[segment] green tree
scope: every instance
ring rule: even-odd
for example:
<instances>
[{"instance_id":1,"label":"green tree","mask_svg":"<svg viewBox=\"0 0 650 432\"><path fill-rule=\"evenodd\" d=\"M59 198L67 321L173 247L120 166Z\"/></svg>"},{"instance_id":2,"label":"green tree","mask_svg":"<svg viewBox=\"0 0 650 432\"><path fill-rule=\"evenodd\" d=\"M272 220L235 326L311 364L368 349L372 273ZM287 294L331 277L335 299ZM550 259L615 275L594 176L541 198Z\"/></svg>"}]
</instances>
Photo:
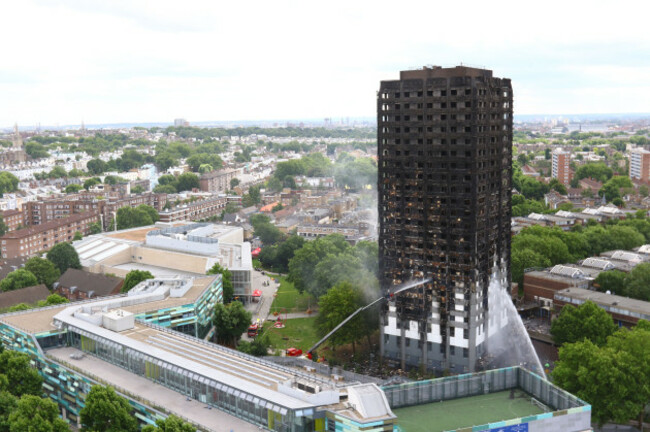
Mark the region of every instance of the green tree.
<instances>
[{"instance_id":1,"label":"green tree","mask_svg":"<svg viewBox=\"0 0 650 432\"><path fill-rule=\"evenodd\" d=\"M151 272L143 270L130 270L125 277L125 281L121 289L121 293L125 293L143 281L154 278L154 276Z\"/></svg>"},{"instance_id":2,"label":"green tree","mask_svg":"<svg viewBox=\"0 0 650 432\"><path fill-rule=\"evenodd\" d=\"M272 245L280 241L284 238L284 235L277 227L270 223L264 224L259 224L254 230L255 235L258 236L264 245Z\"/></svg>"},{"instance_id":3,"label":"green tree","mask_svg":"<svg viewBox=\"0 0 650 432\"><path fill-rule=\"evenodd\" d=\"M592 178L601 182L605 182L610 179L613 175L613 170L605 164L601 162L596 163L589 163L581 166L576 170L575 177L579 180L585 178Z\"/></svg>"},{"instance_id":4,"label":"green tree","mask_svg":"<svg viewBox=\"0 0 650 432\"><path fill-rule=\"evenodd\" d=\"M67 178L68 174L63 167L59 166L55 166L48 174L48 178L54 179L61 178Z\"/></svg>"},{"instance_id":5,"label":"green tree","mask_svg":"<svg viewBox=\"0 0 650 432\"><path fill-rule=\"evenodd\" d=\"M524 271L529 268L533 268L537 267L546 268L551 266L551 261L546 257L529 248L519 248L515 249L513 248L511 255L511 264L512 282L518 283L520 287L523 285Z\"/></svg>"},{"instance_id":6,"label":"green tree","mask_svg":"<svg viewBox=\"0 0 650 432\"><path fill-rule=\"evenodd\" d=\"M38 279L38 283L46 285L51 290L53 283L57 281L61 275L59 269L49 260L38 257L32 257L25 264L25 269L33 274Z\"/></svg>"},{"instance_id":7,"label":"green tree","mask_svg":"<svg viewBox=\"0 0 650 432\"><path fill-rule=\"evenodd\" d=\"M83 236L81 232L79 231L75 231L73 238L73 241L78 241L83 239Z\"/></svg>"},{"instance_id":8,"label":"green tree","mask_svg":"<svg viewBox=\"0 0 650 432\"><path fill-rule=\"evenodd\" d=\"M137 210L146 212L154 223L158 221L159 219L159 214L157 210L153 207L145 204L142 204L135 208L137 209Z\"/></svg>"},{"instance_id":9,"label":"green tree","mask_svg":"<svg viewBox=\"0 0 650 432\"><path fill-rule=\"evenodd\" d=\"M232 300L234 293L234 287L232 281L232 273L226 268L222 266L218 263L216 263L208 270L207 274L210 275L220 274L222 277L222 294L224 303L228 303Z\"/></svg>"},{"instance_id":10,"label":"green tree","mask_svg":"<svg viewBox=\"0 0 650 432\"><path fill-rule=\"evenodd\" d=\"M0 237L1 237L8 231L8 227L7 226L4 222L3 218L0 214Z\"/></svg>"},{"instance_id":11,"label":"green tree","mask_svg":"<svg viewBox=\"0 0 650 432\"><path fill-rule=\"evenodd\" d=\"M259 357L268 355L268 351L270 344L269 337L266 335L256 337L252 342L246 341L240 341L237 346L237 349L241 352L255 356Z\"/></svg>"},{"instance_id":12,"label":"green tree","mask_svg":"<svg viewBox=\"0 0 650 432\"><path fill-rule=\"evenodd\" d=\"M25 395L18 400L15 410L9 416L10 432L40 431L57 432L69 432L69 426L63 419L59 418L59 408L53 401L36 396L30 395Z\"/></svg>"},{"instance_id":13,"label":"green tree","mask_svg":"<svg viewBox=\"0 0 650 432\"><path fill-rule=\"evenodd\" d=\"M240 184L240 180L237 178L232 178L230 181L230 188L233 189Z\"/></svg>"},{"instance_id":14,"label":"green tree","mask_svg":"<svg viewBox=\"0 0 650 432\"><path fill-rule=\"evenodd\" d=\"M134 194L141 194L145 192L144 186L138 185L131 189L131 193Z\"/></svg>"},{"instance_id":15,"label":"green tree","mask_svg":"<svg viewBox=\"0 0 650 432\"><path fill-rule=\"evenodd\" d=\"M156 165L160 171L165 171L170 168L174 166L178 165L179 161L175 156L168 152L164 152L156 155L154 160Z\"/></svg>"},{"instance_id":16,"label":"green tree","mask_svg":"<svg viewBox=\"0 0 650 432\"><path fill-rule=\"evenodd\" d=\"M100 222L94 222L89 225L89 230L91 235L101 233L103 230Z\"/></svg>"},{"instance_id":17,"label":"green tree","mask_svg":"<svg viewBox=\"0 0 650 432\"><path fill-rule=\"evenodd\" d=\"M625 283L627 289L626 291L626 295L632 298L646 301L650 301L650 263L643 263L634 267L627 277Z\"/></svg>"},{"instance_id":18,"label":"green tree","mask_svg":"<svg viewBox=\"0 0 650 432\"><path fill-rule=\"evenodd\" d=\"M84 409L83 407L80 412L80 418L82 426L82 431L103 432L115 432L128 431L136 432L138 429L138 424L135 418L131 415L132 409L127 400L116 393L112 387L107 387L94 385L86 397Z\"/></svg>"},{"instance_id":19,"label":"green tree","mask_svg":"<svg viewBox=\"0 0 650 432\"><path fill-rule=\"evenodd\" d=\"M623 295L627 291L626 286L626 282L625 280L627 276L624 272L617 270L612 270L608 271L605 271L598 274L594 281L594 285L599 291L604 292L610 291L610 293L617 295Z\"/></svg>"},{"instance_id":20,"label":"green tree","mask_svg":"<svg viewBox=\"0 0 650 432\"><path fill-rule=\"evenodd\" d=\"M240 302L232 302L226 305L219 303L215 305L213 318L212 320L216 330L216 334L218 343L232 347L236 346L237 342L243 333L246 332L251 323L252 316L251 312L248 312Z\"/></svg>"},{"instance_id":21,"label":"green tree","mask_svg":"<svg viewBox=\"0 0 650 432\"><path fill-rule=\"evenodd\" d=\"M612 318L605 310L601 308L591 301L588 301L577 307L570 305L565 305L562 310L559 316L552 322L550 331L555 343L559 345L578 342L587 339L599 346L605 345L607 338L615 332L617 327Z\"/></svg>"},{"instance_id":22,"label":"green tree","mask_svg":"<svg viewBox=\"0 0 650 432\"><path fill-rule=\"evenodd\" d=\"M14 192L18 190L18 186L19 180L16 176L7 171L0 171L0 197L2 197L4 193Z\"/></svg>"},{"instance_id":23,"label":"green tree","mask_svg":"<svg viewBox=\"0 0 650 432\"><path fill-rule=\"evenodd\" d=\"M163 185L159 184L159 185L155 186L153 190L154 193L158 193L173 194L177 192L176 187L172 184L167 184Z\"/></svg>"},{"instance_id":24,"label":"green tree","mask_svg":"<svg viewBox=\"0 0 650 432\"><path fill-rule=\"evenodd\" d=\"M560 348L560 356L552 375L555 383L561 387L592 405L592 420L601 425L611 420L625 422L638 413L636 408L631 409L625 402L637 388L636 378L631 376L628 371L630 365L629 356L624 353L616 353L612 350L598 347L589 340L585 340L580 342L568 344Z\"/></svg>"},{"instance_id":25,"label":"green tree","mask_svg":"<svg viewBox=\"0 0 650 432\"><path fill-rule=\"evenodd\" d=\"M165 419L160 419L156 420L156 425L150 425L144 426L141 430L141 432L196 432L196 428L189 423L174 415L170 415Z\"/></svg>"},{"instance_id":26,"label":"green tree","mask_svg":"<svg viewBox=\"0 0 650 432\"><path fill-rule=\"evenodd\" d=\"M9 416L11 413L15 412L17 408L18 398L17 398L6 390L2 390L0 393L0 431L5 432L10 431L10 427Z\"/></svg>"},{"instance_id":27,"label":"green tree","mask_svg":"<svg viewBox=\"0 0 650 432\"><path fill-rule=\"evenodd\" d=\"M282 273L288 272L288 266L289 262L294 255L296 251L300 249L304 245L305 241L302 237L295 235L291 235L286 240L274 245L263 247L259 257L260 261L265 267L270 268Z\"/></svg>"},{"instance_id":28,"label":"green tree","mask_svg":"<svg viewBox=\"0 0 650 432\"><path fill-rule=\"evenodd\" d=\"M334 286L343 282L347 282L354 283L356 286L364 288L365 292L370 292L374 293L373 297L379 294L376 277L365 269L360 259L354 256L351 248L344 252L337 254L328 254L315 266L313 274L313 280L309 287L308 292L318 299L324 295Z\"/></svg>"},{"instance_id":29,"label":"green tree","mask_svg":"<svg viewBox=\"0 0 650 432\"><path fill-rule=\"evenodd\" d=\"M251 186L248 191L248 193L243 196L242 201L244 206L247 207L258 204L261 202L260 186Z\"/></svg>"},{"instance_id":30,"label":"green tree","mask_svg":"<svg viewBox=\"0 0 650 432\"><path fill-rule=\"evenodd\" d=\"M9 273L0 283L0 291L6 292L15 290L36 285L39 283L35 275L29 271L24 269L18 269Z\"/></svg>"},{"instance_id":31,"label":"green tree","mask_svg":"<svg viewBox=\"0 0 650 432\"><path fill-rule=\"evenodd\" d=\"M144 204L136 208L124 207L117 210L117 226L118 230L150 225L151 225L157 220L158 214L154 209ZM144 207L146 207L150 208L154 211L152 212ZM155 219L151 217L155 214Z\"/></svg>"},{"instance_id":32,"label":"green tree","mask_svg":"<svg viewBox=\"0 0 650 432\"><path fill-rule=\"evenodd\" d=\"M4 375L11 384L7 390L15 396L20 397L24 395L31 395L40 396L43 392L42 387L43 379L35 368L31 366L29 355L9 350L5 350L0 355L0 374Z\"/></svg>"},{"instance_id":33,"label":"green tree","mask_svg":"<svg viewBox=\"0 0 650 432\"><path fill-rule=\"evenodd\" d=\"M650 324L642 320L632 329L621 329L609 337L605 346L599 346L587 339L580 342L567 344L560 348L559 358L552 376L556 384L592 405L592 419L600 425L612 420L618 423L627 423L631 418L638 417L641 423L644 409L650 401L650 388L646 385L650 378Z\"/></svg>"},{"instance_id":34,"label":"green tree","mask_svg":"<svg viewBox=\"0 0 650 432\"><path fill-rule=\"evenodd\" d=\"M45 147L41 144L37 142L30 141L25 144L25 151L28 155L34 159L49 158L49 153Z\"/></svg>"},{"instance_id":35,"label":"green tree","mask_svg":"<svg viewBox=\"0 0 650 432\"><path fill-rule=\"evenodd\" d=\"M319 313L316 318L315 325L319 336L323 337L359 308L365 304L361 290L350 282L341 282L333 287L324 295L319 300ZM356 341L365 336L369 336L370 330L367 324L369 322L367 314L361 313L332 335L329 340L334 346L343 344L352 343L353 350L353 354L356 355Z\"/></svg>"},{"instance_id":36,"label":"green tree","mask_svg":"<svg viewBox=\"0 0 650 432\"><path fill-rule=\"evenodd\" d=\"M119 183L125 183L129 182L125 179L121 177L113 175L109 175L104 178L104 184L109 185L115 185Z\"/></svg>"},{"instance_id":37,"label":"green tree","mask_svg":"<svg viewBox=\"0 0 650 432\"><path fill-rule=\"evenodd\" d=\"M47 252L46 258L54 264L59 270L62 275L68 268L81 269L81 265L78 254L75 249L71 244L64 242L57 244Z\"/></svg>"},{"instance_id":38,"label":"green tree","mask_svg":"<svg viewBox=\"0 0 650 432\"><path fill-rule=\"evenodd\" d=\"M100 175L107 171L107 164L103 160L97 159L93 159L89 161L88 162L86 166L86 167L89 172L90 173L94 175ZM85 183L84 186L85 188Z\"/></svg>"},{"instance_id":39,"label":"green tree","mask_svg":"<svg viewBox=\"0 0 650 432\"><path fill-rule=\"evenodd\" d=\"M69 303L68 299L60 295L56 294L49 294L45 301L39 301L37 305L39 307L44 307L54 305Z\"/></svg>"},{"instance_id":40,"label":"green tree","mask_svg":"<svg viewBox=\"0 0 650 432\"><path fill-rule=\"evenodd\" d=\"M313 277L316 266L326 257L331 254L336 256L351 247L341 235L334 234L319 238L304 244L302 248L296 251L293 257L289 262L289 267L288 280L293 283L296 289L300 292L310 292L319 290L319 284Z\"/></svg>"},{"instance_id":41,"label":"green tree","mask_svg":"<svg viewBox=\"0 0 650 432\"><path fill-rule=\"evenodd\" d=\"M178 176L175 186L178 192L185 191L190 191L195 188L199 188L199 179L197 175L193 173L185 173Z\"/></svg>"},{"instance_id":42,"label":"green tree","mask_svg":"<svg viewBox=\"0 0 650 432\"><path fill-rule=\"evenodd\" d=\"M102 183L100 179L96 177L92 177L84 181L83 186L84 189L88 190L94 186Z\"/></svg>"},{"instance_id":43,"label":"green tree","mask_svg":"<svg viewBox=\"0 0 650 432\"><path fill-rule=\"evenodd\" d=\"M83 189L82 185L76 184L71 184L67 186L66 187L64 191L67 194L72 193L76 193Z\"/></svg>"}]
</instances>

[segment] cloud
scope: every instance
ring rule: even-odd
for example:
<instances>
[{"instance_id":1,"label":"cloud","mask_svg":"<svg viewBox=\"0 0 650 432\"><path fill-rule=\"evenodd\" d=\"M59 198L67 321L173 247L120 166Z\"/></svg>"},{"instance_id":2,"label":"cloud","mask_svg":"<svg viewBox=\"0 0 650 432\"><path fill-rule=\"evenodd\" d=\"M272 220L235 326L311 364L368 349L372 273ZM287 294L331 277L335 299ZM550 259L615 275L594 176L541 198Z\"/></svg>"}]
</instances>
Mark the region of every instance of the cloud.
<instances>
[{"instance_id":1,"label":"cloud","mask_svg":"<svg viewBox=\"0 0 650 432\"><path fill-rule=\"evenodd\" d=\"M650 38L641 13L630 13L630 8L614 8L610 2L496 2L470 1L461 3L412 1L304 2L286 0L237 2L173 1L26 0L5 5L0 37L4 41L0 85L0 125L33 124L78 123L83 117L86 123L160 121L186 116L190 121L209 120L309 118L375 115L375 93L381 79L397 79L400 70L431 64L452 66L461 62L493 69L496 75L513 78L517 113L612 111L648 111L643 102L650 92L645 80L650 66ZM613 89L621 87L628 89L618 95Z\"/></svg>"}]
</instances>

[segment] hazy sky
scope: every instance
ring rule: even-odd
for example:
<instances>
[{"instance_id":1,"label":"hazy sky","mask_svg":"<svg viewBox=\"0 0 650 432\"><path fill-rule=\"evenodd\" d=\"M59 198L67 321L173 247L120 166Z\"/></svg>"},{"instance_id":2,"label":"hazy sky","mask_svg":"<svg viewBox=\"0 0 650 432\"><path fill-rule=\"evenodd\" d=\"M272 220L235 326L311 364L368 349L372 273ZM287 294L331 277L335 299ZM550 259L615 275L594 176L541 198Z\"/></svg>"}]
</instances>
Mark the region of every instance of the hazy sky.
<instances>
[{"instance_id":1,"label":"hazy sky","mask_svg":"<svg viewBox=\"0 0 650 432\"><path fill-rule=\"evenodd\" d=\"M168 121L181 116L191 121L313 118L375 115L375 94L381 79L397 79L399 70L431 64L453 66L461 63L491 68L496 76L513 78L516 114L650 112L650 33L647 26L647 3L639 1L406 1L301 1L83 0L39 1L19 0L2 5L0 76L0 127L12 125L61 124Z\"/></svg>"}]
</instances>

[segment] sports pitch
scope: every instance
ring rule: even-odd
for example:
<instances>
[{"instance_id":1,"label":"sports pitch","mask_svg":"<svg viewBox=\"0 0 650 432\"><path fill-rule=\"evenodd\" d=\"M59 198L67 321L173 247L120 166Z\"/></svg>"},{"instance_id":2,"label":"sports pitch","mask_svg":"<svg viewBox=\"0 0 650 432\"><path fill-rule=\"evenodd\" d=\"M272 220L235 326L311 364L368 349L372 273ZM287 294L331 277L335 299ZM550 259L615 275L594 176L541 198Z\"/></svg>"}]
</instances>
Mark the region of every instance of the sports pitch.
<instances>
[{"instance_id":1,"label":"sports pitch","mask_svg":"<svg viewBox=\"0 0 650 432\"><path fill-rule=\"evenodd\" d=\"M397 423L404 432L436 432L451 431L461 428L482 425L494 422L544 413L543 409L532 403L530 395L520 390L516 390L514 399L510 399L510 390L482 395L395 409L393 411L397 417Z\"/></svg>"}]
</instances>

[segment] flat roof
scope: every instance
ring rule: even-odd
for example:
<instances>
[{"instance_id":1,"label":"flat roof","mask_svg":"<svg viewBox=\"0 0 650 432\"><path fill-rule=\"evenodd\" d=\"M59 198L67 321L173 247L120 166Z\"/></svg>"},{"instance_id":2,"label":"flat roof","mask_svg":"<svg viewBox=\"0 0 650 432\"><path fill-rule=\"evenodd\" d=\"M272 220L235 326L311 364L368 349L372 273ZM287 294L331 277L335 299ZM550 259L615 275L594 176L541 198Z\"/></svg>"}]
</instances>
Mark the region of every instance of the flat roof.
<instances>
[{"instance_id":1,"label":"flat roof","mask_svg":"<svg viewBox=\"0 0 650 432\"><path fill-rule=\"evenodd\" d=\"M650 317L650 302L628 298L628 297L619 296L581 288L574 288L572 287L556 292L554 297L562 296L578 300L581 302L591 301L602 306L607 310L613 313L621 314L622 310L633 312ZM635 317L639 319L644 317Z\"/></svg>"},{"instance_id":2,"label":"flat roof","mask_svg":"<svg viewBox=\"0 0 650 432\"><path fill-rule=\"evenodd\" d=\"M81 302L77 302L13 313L0 315L0 321L4 322L28 333L38 333L57 329L53 324L53 320L54 316L68 307L73 306L78 306L121 296L114 296L116 297L99 298ZM161 300L136 305L120 307L123 309L132 313L137 314L193 303L212 281L215 276L204 276L195 278L192 286L183 297L167 297Z\"/></svg>"},{"instance_id":3,"label":"flat roof","mask_svg":"<svg viewBox=\"0 0 650 432\"><path fill-rule=\"evenodd\" d=\"M96 376L116 387L117 392L127 391L131 394L139 396L153 406L164 406L169 412L186 418L215 432L230 432L234 430L238 432L259 432L259 427L216 408L208 410L206 405L196 400L187 400L185 395L136 374L71 347L48 349L46 353L63 364L70 364L92 376Z\"/></svg>"},{"instance_id":4,"label":"flat roof","mask_svg":"<svg viewBox=\"0 0 650 432\"><path fill-rule=\"evenodd\" d=\"M542 408L531 402L531 396L522 390L516 389L514 393L514 398L510 399L511 391L509 390L477 396L467 397L395 409L393 411L397 418L397 424L404 432L438 432L451 431L464 428L471 430L472 426L478 426L500 421L513 419L540 414L545 412Z\"/></svg>"},{"instance_id":5,"label":"flat roof","mask_svg":"<svg viewBox=\"0 0 650 432\"><path fill-rule=\"evenodd\" d=\"M204 273L197 273L189 272L158 266L133 262L121 264L110 266L113 268L129 271L134 270L145 270L150 272L157 278L164 278L177 276L184 277L189 277L204 276Z\"/></svg>"}]
</instances>

